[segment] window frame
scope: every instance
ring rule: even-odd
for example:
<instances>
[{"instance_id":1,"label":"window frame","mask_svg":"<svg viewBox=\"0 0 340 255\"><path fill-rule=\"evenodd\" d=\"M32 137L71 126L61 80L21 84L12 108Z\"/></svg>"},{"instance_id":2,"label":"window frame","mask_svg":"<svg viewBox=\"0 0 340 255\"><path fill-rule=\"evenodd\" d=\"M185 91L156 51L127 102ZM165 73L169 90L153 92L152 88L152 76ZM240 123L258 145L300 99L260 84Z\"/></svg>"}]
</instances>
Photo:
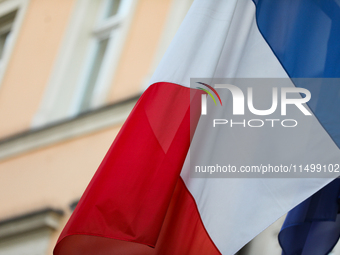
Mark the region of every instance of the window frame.
<instances>
[{"instance_id":1,"label":"window frame","mask_svg":"<svg viewBox=\"0 0 340 255\"><path fill-rule=\"evenodd\" d=\"M100 9L96 24L92 30L92 36L88 52L75 94L70 114L74 116L83 111L82 104L86 93L87 81L90 79L93 63L96 57L99 46L99 41L102 40L108 39L108 41L104 56L101 63L101 67L97 76L89 106L87 110L96 108L102 105L105 101L107 93L112 83L113 78L112 71L116 69L120 57L120 53L125 39L124 26L127 22L126 20L133 5L134 0L121 0L117 12L114 16L105 18L105 15L111 0L104 0Z\"/></svg>"},{"instance_id":2,"label":"window frame","mask_svg":"<svg viewBox=\"0 0 340 255\"><path fill-rule=\"evenodd\" d=\"M27 8L30 0L0 0L0 17L2 17L13 12L16 12L16 15L10 29L10 33L9 37L6 41L3 51L3 55L0 61L0 89L1 87L5 72L6 72L10 58L14 49L15 43L18 37L19 32L22 25Z\"/></svg>"},{"instance_id":3,"label":"window frame","mask_svg":"<svg viewBox=\"0 0 340 255\"><path fill-rule=\"evenodd\" d=\"M102 69L97 78L97 83L91 101L91 109L97 108L104 105L107 98L107 93L111 87L124 45L137 4L138 0L122 0L120 11L111 19L107 19L105 23L101 21L104 14L105 8L110 0L103 0L99 2L91 0L77 0L68 26L47 86L40 106L31 124L31 128L39 128L49 124L76 117L81 113L80 108L85 89L87 79L94 55L96 46L96 39L114 35L116 40L110 40L106 53L103 60ZM93 20L88 18L93 16ZM60 102L64 103L60 107ZM111 32L116 30L118 33ZM116 27L120 29L111 29Z\"/></svg>"}]
</instances>

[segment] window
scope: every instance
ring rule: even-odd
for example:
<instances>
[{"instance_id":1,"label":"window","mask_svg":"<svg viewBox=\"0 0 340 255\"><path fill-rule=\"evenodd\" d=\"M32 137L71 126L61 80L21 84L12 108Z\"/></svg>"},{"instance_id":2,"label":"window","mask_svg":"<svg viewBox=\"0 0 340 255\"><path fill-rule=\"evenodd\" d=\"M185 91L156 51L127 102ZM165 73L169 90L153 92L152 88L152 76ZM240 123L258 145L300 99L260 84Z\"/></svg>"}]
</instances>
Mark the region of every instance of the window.
<instances>
[{"instance_id":1,"label":"window","mask_svg":"<svg viewBox=\"0 0 340 255\"><path fill-rule=\"evenodd\" d=\"M89 109L91 105L91 101L93 92L100 72L107 47L109 39L107 38L98 38L98 40L96 44L96 48L94 52L93 60L91 64L90 70L88 73L88 77L85 86L83 96L80 103L80 111L85 111Z\"/></svg>"},{"instance_id":2,"label":"window","mask_svg":"<svg viewBox=\"0 0 340 255\"><path fill-rule=\"evenodd\" d=\"M15 11L1 17L0 18L0 68L3 61L4 56L4 52L5 52L8 45L10 41L11 33L14 21L16 15L16 11Z\"/></svg>"},{"instance_id":3,"label":"window","mask_svg":"<svg viewBox=\"0 0 340 255\"><path fill-rule=\"evenodd\" d=\"M106 100L107 93L112 83L115 73L116 68L133 15L137 0L83 0L77 2L69 24L61 47L53 69L40 107L32 123L32 127L40 127L49 123L58 121L75 116L81 113L104 105Z\"/></svg>"},{"instance_id":4,"label":"window","mask_svg":"<svg viewBox=\"0 0 340 255\"><path fill-rule=\"evenodd\" d=\"M110 0L107 5L108 5L107 11L105 17L111 17L117 14L118 12L118 11L120 4L121 1L119 0Z\"/></svg>"},{"instance_id":5,"label":"window","mask_svg":"<svg viewBox=\"0 0 340 255\"><path fill-rule=\"evenodd\" d=\"M80 85L83 89L79 93L79 100L76 101L77 105L75 105L75 111L82 112L89 110L91 107L98 106L102 100L98 98L98 94L95 90L100 90L101 86L101 83L105 83L105 78L108 74L105 67L109 65L110 58L113 58L114 53L110 52L115 46L120 28L124 20L123 18L124 14L124 6L123 2L128 5L128 1L112 0L104 0L103 6L98 18L97 24L92 32L93 36L93 41L90 50L87 70L85 71L84 78Z\"/></svg>"},{"instance_id":6,"label":"window","mask_svg":"<svg viewBox=\"0 0 340 255\"><path fill-rule=\"evenodd\" d=\"M21 25L23 21L24 15L28 4L28 0L0 0L0 87L1 83L6 68L9 61L10 56Z\"/></svg>"}]
</instances>

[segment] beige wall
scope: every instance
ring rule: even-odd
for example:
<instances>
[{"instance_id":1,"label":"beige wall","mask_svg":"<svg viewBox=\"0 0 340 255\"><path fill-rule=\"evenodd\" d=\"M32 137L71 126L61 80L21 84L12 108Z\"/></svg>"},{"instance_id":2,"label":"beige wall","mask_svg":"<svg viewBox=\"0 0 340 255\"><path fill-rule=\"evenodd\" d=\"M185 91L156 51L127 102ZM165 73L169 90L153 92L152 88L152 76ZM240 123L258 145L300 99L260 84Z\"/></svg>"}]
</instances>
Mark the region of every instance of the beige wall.
<instances>
[{"instance_id":1,"label":"beige wall","mask_svg":"<svg viewBox=\"0 0 340 255\"><path fill-rule=\"evenodd\" d=\"M79 199L87 185L107 151L118 131L120 126L85 136L77 139L73 139L8 159L0 162L0 201L1 205L0 218L6 218L13 214L17 215L22 212L29 211L49 205L58 208L64 208L70 204L74 199Z\"/></svg>"},{"instance_id":2,"label":"beige wall","mask_svg":"<svg viewBox=\"0 0 340 255\"><path fill-rule=\"evenodd\" d=\"M5 137L22 131L28 129L41 101L44 90L46 85L67 25L75 0L31 0L28 7L19 35L3 80L0 89L0 137Z\"/></svg>"},{"instance_id":3,"label":"beige wall","mask_svg":"<svg viewBox=\"0 0 340 255\"><path fill-rule=\"evenodd\" d=\"M79 199L107 151L118 131L120 126L112 128L83 137L78 139L74 139L41 149L0 162L0 200L1 206L0 215L0 219L4 219L30 212L47 207L62 209L69 214L69 205L74 201Z\"/></svg>"}]
</instances>

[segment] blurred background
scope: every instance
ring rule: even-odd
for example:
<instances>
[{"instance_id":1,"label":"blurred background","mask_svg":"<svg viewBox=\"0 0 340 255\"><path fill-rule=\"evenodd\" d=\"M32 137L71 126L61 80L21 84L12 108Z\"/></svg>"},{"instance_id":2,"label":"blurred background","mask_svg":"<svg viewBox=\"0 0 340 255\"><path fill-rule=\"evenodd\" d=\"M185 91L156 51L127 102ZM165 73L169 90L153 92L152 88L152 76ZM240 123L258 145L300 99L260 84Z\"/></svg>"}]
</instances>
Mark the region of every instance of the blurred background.
<instances>
[{"instance_id":1,"label":"blurred background","mask_svg":"<svg viewBox=\"0 0 340 255\"><path fill-rule=\"evenodd\" d=\"M0 255L40 255L51 254L60 233L120 128L139 97L148 85L148 81L176 32L193 0L0 0ZM243 249L240 254L271 255L280 254L277 236L283 220L281 219L256 238Z\"/></svg>"}]
</instances>

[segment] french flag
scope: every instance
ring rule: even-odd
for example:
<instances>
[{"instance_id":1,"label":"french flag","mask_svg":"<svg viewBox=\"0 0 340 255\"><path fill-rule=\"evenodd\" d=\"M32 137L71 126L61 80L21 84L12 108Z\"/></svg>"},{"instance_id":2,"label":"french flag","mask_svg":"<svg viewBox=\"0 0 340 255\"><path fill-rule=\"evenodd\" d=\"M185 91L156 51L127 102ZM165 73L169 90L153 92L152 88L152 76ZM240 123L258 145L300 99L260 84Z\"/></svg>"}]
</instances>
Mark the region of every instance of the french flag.
<instances>
[{"instance_id":1,"label":"french flag","mask_svg":"<svg viewBox=\"0 0 340 255\"><path fill-rule=\"evenodd\" d=\"M199 164L202 159L213 158L222 164L227 165L233 162L249 166L275 160L287 163L303 160L306 164L335 165L340 163L340 84L337 79L340 75L340 0L195 0L175 37L152 78L148 87L132 111L102 162L61 234L54 250L54 255L69 254L180 254L221 254L232 255L279 218L290 211L279 237L285 255L323 255L331 251L340 234L340 220L337 216L340 185L336 177L340 174L335 171L323 178L192 178L190 167ZM306 118L298 107L290 110L294 119L308 118L303 127L270 129L257 128L233 129L220 125L216 132L205 133L205 128L210 119L220 114L229 120L232 116L226 112L234 106L230 93L220 93L222 106L208 106L208 116L201 115L201 101L206 95L205 91L190 87L190 78L233 79L282 79L289 82L281 85L273 82L273 87L298 87L308 90L312 94L310 101L302 106L312 114ZM267 100L259 96L261 102ZM304 95L297 94L303 100Z\"/></svg>"}]
</instances>

